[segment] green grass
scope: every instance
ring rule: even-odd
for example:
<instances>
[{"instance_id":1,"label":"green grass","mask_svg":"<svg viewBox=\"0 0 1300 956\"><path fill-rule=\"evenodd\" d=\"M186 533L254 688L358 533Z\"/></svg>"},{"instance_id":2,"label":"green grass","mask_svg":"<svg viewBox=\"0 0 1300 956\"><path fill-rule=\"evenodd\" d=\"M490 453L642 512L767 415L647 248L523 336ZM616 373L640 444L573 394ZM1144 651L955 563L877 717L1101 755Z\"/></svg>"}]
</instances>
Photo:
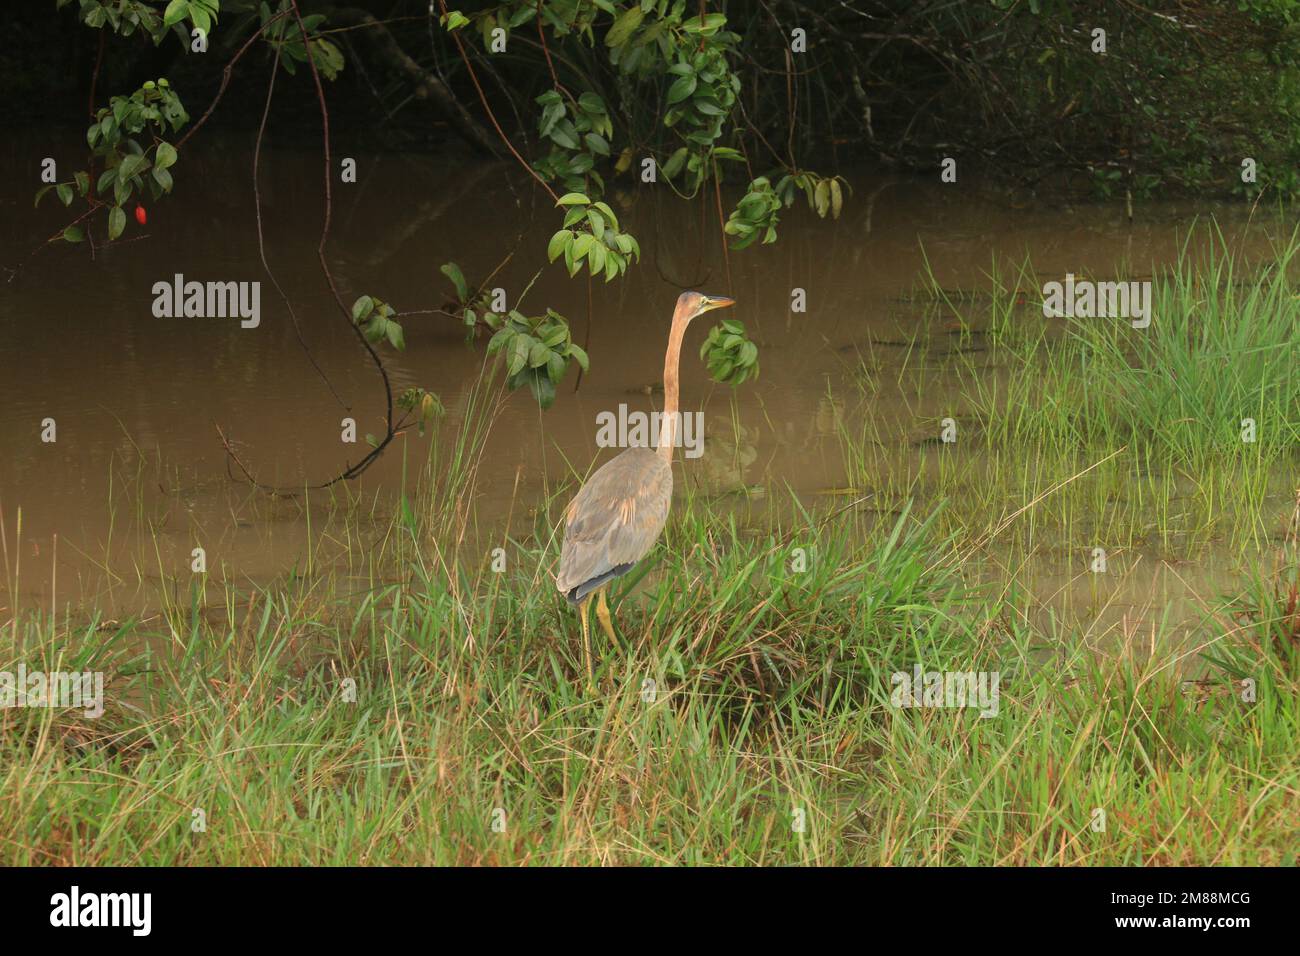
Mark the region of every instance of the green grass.
<instances>
[{"instance_id":1,"label":"green grass","mask_svg":"<svg viewBox=\"0 0 1300 956\"><path fill-rule=\"evenodd\" d=\"M841 436L851 485L876 490L885 501L950 501L942 529L978 541L1034 501L999 538L1001 546L1025 554L1047 541L1114 550L1142 549L1177 559L1201 557L1212 547L1246 561L1272 545L1291 499L1300 462L1300 292L1291 275L1300 245L1295 236L1277 246L1269 262L1247 266L1213 226L1189 234L1177 262L1153 276L1153 321L1143 330L1122 319L1042 319L1041 282L1028 259L1008 270L994 262L987 301L961 302L929 276L927 287L935 324L948 319L961 329L955 344L976 348L939 353L921 337L895 367L865 363L859 376L861 412ZM941 418L953 417L958 430L957 444L913 451L881 428L870 407L889 388L903 393L937 437ZM1244 440L1246 418L1253 421L1252 441Z\"/></svg>"},{"instance_id":2,"label":"green grass","mask_svg":"<svg viewBox=\"0 0 1300 956\"><path fill-rule=\"evenodd\" d=\"M0 710L0 862L13 864L788 863L1293 863L1300 801L1300 716L1294 636L1266 590L1242 598L1257 617L1237 626L1226 603L1207 618L1204 638L1217 662L1186 687L1184 660L1148 653L1148 634L1101 653L1081 635L1033 630L1016 595L985 592L964 581L961 555L935 534L936 521L906 514L862 546L840 515L805 519L756 537L687 498L654 565L620 607L621 646L604 648L594 689L582 678L576 620L553 593L536 546L512 545L506 573L455 563L456 584L407 563L402 579L349 589L347 577L288 580L246 596L228 594L229 620L193 600L147 624L98 625L32 615L6 632L0 665L106 671L108 711L96 721L66 710ZM919 663L924 670L999 671L1000 712L891 707L891 675ZM425 531L412 507L395 516L386 544L396 553ZM1255 701L1244 701L1233 682L1243 673L1256 679ZM808 571L791 571L792 548L806 548ZM356 681L356 703L343 699L344 679ZM194 809L203 810L207 829L193 833ZM492 829L496 809L505 811L504 833Z\"/></svg>"}]
</instances>

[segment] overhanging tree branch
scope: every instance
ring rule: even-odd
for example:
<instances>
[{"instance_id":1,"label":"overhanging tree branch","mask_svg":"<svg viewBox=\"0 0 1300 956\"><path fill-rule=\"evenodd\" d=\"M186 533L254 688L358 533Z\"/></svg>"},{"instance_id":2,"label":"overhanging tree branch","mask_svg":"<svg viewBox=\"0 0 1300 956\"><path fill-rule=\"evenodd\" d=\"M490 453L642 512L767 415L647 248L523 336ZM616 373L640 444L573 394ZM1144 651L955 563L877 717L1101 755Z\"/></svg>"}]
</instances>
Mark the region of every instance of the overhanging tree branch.
<instances>
[{"instance_id":1,"label":"overhanging tree branch","mask_svg":"<svg viewBox=\"0 0 1300 956\"><path fill-rule=\"evenodd\" d=\"M366 33L373 42L377 52L387 63L411 82L415 98L430 101L451 124L465 141L478 152L495 157L500 155L491 136L464 107L443 80L435 74L424 69L400 47L385 24L366 11L355 8L340 8L331 12L331 19L340 23L366 27Z\"/></svg>"}]
</instances>

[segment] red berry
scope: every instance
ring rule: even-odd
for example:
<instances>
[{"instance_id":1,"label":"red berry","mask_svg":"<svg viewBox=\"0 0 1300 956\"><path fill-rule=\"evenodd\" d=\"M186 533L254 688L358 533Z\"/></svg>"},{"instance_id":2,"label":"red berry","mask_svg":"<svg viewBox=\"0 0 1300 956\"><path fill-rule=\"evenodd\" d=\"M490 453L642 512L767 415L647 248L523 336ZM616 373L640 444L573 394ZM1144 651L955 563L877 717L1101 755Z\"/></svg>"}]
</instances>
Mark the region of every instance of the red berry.
<instances>
[{"instance_id":1,"label":"red berry","mask_svg":"<svg viewBox=\"0 0 1300 956\"><path fill-rule=\"evenodd\" d=\"M141 205L137 205L135 208L135 218L140 225L145 225L147 221L147 216L145 208Z\"/></svg>"}]
</instances>

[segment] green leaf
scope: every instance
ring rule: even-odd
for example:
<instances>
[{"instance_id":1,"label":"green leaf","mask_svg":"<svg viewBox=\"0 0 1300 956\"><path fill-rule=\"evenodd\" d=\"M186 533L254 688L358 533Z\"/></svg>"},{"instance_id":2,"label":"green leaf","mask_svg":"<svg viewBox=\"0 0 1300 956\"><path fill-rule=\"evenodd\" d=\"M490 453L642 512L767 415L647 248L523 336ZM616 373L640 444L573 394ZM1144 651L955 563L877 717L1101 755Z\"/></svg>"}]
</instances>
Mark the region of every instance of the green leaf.
<instances>
[{"instance_id":1,"label":"green leaf","mask_svg":"<svg viewBox=\"0 0 1300 956\"><path fill-rule=\"evenodd\" d=\"M356 300L352 307L352 316L354 320L358 322L371 314L374 309L374 302L371 296L367 295L363 295Z\"/></svg>"},{"instance_id":2,"label":"green leaf","mask_svg":"<svg viewBox=\"0 0 1300 956\"><path fill-rule=\"evenodd\" d=\"M61 183L56 185L56 192L59 199L65 207L70 206L74 196L72 187L67 184Z\"/></svg>"},{"instance_id":3,"label":"green leaf","mask_svg":"<svg viewBox=\"0 0 1300 956\"><path fill-rule=\"evenodd\" d=\"M547 375L534 374L529 381L530 388L540 407L544 410L552 406L556 396L555 385Z\"/></svg>"},{"instance_id":4,"label":"green leaf","mask_svg":"<svg viewBox=\"0 0 1300 956\"><path fill-rule=\"evenodd\" d=\"M549 354L546 364L546 371L548 376L553 383L558 383L563 377L567 367L567 364L561 356L553 352Z\"/></svg>"},{"instance_id":5,"label":"green leaf","mask_svg":"<svg viewBox=\"0 0 1300 956\"><path fill-rule=\"evenodd\" d=\"M523 6L512 15L509 21L508 26L513 29L526 22L536 15L537 8L532 6Z\"/></svg>"},{"instance_id":6,"label":"green leaf","mask_svg":"<svg viewBox=\"0 0 1300 956\"><path fill-rule=\"evenodd\" d=\"M546 104L539 123L539 134L545 137L550 135L555 125L565 116L566 110L563 102L554 102Z\"/></svg>"},{"instance_id":7,"label":"green leaf","mask_svg":"<svg viewBox=\"0 0 1300 956\"><path fill-rule=\"evenodd\" d=\"M665 176L670 179L677 175L687 159L688 151L686 147L679 147L664 165L662 170Z\"/></svg>"},{"instance_id":8,"label":"green leaf","mask_svg":"<svg viewBox=\"0 0 1300 956\"><path fill-rule=\"evenodd\" d=\"M184 19L190 15L190 8L188 0L171 0L165 10L163 18L163 29L169 28Z\"/></svg>"},{"instance_id":9,"label":"green leaf","mask_svg":"<svg viewBox=\"0 0 1300 956\"><path fill-rule=\"evenodd\" d=\"M638 4L623 12L615 21L606 34L605 43L607 47L617 47L623 45L644 19L645 14Z\"/></svg>"},{"instance_id":10,"label":"green leaf","mask_svg":"<svg viewBox=\"0 0 1300 956\"><path fill-rule=\"evenodd\" d=\"M576 360L583 371L587 371L589 367L589 361L587 353L579 345L573 344L569 346L569 354Z\"/></svg>"},{"instance_id":11,"label":"green leaf","mask_svg":"<svg viewBox=\"0 0 1300 956\"><path fill-rule=\"evenodd\" d=\"M310 48L315 62L319 70L325 75L327 79L335 80L344 67L345 61L342 52L335 45L318 36L311 40Z\"/></svg>"},{"instance_id":12,"label":"green leaf","mask_svg":"<svg viewBox=\"0 0 1300 956\"><path fill-rule=\"evenodd\" d=\"M74 179L76 183L79 194L83 197L88 195L90 184L88 172L82 171L78 171L74 173Z\"/></svg>"},{"instance_id":13,"label":"green leaf","mask_svg":"<svg viewBox=\"0 0 1300 956\"><path fill-rule=\"evenodd\" d=\"M49 184L39 189L35 194L34 203L34 207L38 206L40 201L50 190L54 188L54 184Z\"/></svg>"},{"instance_id":14,"label":"green leaf","mask_svg":"<svg viewBox=\"0 0 1300 956\"><path fill-rule=\"evenodd\" d=\"M604 201L599 201L593 204L593 208L598 211L604 216L615 231L619 230L619 222L617 217L611 208Z\"/></svg>"},{"instance_id":15,"label":"green leaf","mask_svg":"<svg viewBox=\"0 0 1300 956\"><path fill-rule=\"evenodd\" d=\"M118 181L127 180L140 171L146 166L148 162L142 155L136 154L129 154L123 158L121 162L118 166Z\"/></svg>"},{"instance_id":16,"label":"green leaf","mask_svg":"<svg viewBox=\"0 0 1300 956\"><path fill-rule=\"evenodd\" d=\"M551 354L545 343L536 340L531 346L528 353L528 363L530 367L535 368L545 364Z\"/></svg>"},{"instance_id":17,"label":"green leaf","mask_svg":"<svg viewBox=\"0 0 1300 956\"><path fill-rule=\"evenodd\" d=\"M68 226L64 231L62 235L63 239L71 243L77 243L83 241L84 237L84 232L79 226Z\"/></svg>"},{"instance_id":18,"label":"green leaf","mask_svg":"<svg viewBox=\"0 0 1300 956\"><path fill-rule=\"evenodd\" d=\"M173 181L170 172L164 168L155 166L151 173L153 180L166 192L170 192L173 184Z\"/></svg>"},{"instance_id":19,"label":"green leaf","mask_svg":"<svg viewBox=\"0 0 1300 956\"><path fill-rule=\"evenodd\" d=\"M695 91L698 80L693 74L678 78L670 87L667 96L667 104L672 105L688 98Z\"/></svg>"},{"instance_id":20,"label":"green leaf","mask_svg":"<svg viewBox=\"0 0 1300 956\"><path fill-rule=\"evenodd\" d=\"M110 211L108 221L108 236L111 241L119 237L124 230L126 223L126 217L124 212L120 206L114 206Z\"/></svg>"},{"instance_id":21,"label":"green leaf","mask_svg":"<svg viewBox=\"0 0 1300 956\"><path fill-rule=\"evenodd\" d=\"M549 243L547 251L548 261L553 262L564 253L565 243L572 241L573 233L566 229L561 229L554 234Z\"/></svg>"},{"instance_id":22,"label":"green leaf","mask_svg":"<svg viewBox=\"0 0 1300 956\"><path fill-rule=\"evenodd\" d=\"M515 375L524 368L527 363L529 351L529 347L527 342L528 336L517 334L511 339L508 357L508 371L510 375Z\"/></svg>"},{"instance_id":23,"label":"green leaf","mask_svg":"<svg viewBox=\"0 0 1300 956\"><path fill-rule=\"evenodd\" d=\"M713 36L726 22L726 16L720 13L706 14L702 19L698 16L689 19L682 23L682 30L691 35Z\"/></svg>"},{"instance_id":24,"label":"green leaf","mask_svg":"<svg viewBox=\"0 0 1300 956\"><path fill-rule=\"evenodd\" d=\"M566 268L571 276L576 274L578 266L574 253L576 242L576 236L574 242L565 242L563 252Z\"/></svg>"},{"instance_id":25,"label":"green leaf","mask_svg":"<svg viewBox=\"0 0 1300 956\"><path fill-rule=\"evenodd\" d=\"M591 202L586 195L576 192L571 192L562 196L557 200L556 205L561 206L587 205Z\"/></svg>"},{"instance_id":26,"label":"green leaf","mask_svg":"<svg viewBox=\"0 0 1300 956\"><path fill-rule=\"evenodd\" d=\"M459 301L465 302L468 297L468 289L466 281L458 265L453 262L449 262L440 267L440 272L450 279L454 285L458 295Z\"/></svg>"},{"instance_id":27,"label":"green leaf","mask_svg":"<svg viewBox=\"0 0 1300 956\"><path fill-rule=\"evenodd\" d=\"M177 153L175 148L170 144L166 142L160 142L157 148L155 159L155 167L159 169L167 169L175 163L177 158Z\"/></svg>"},{"instance_id":28,"label":"green leaf","mask_svg":"<svg viewBox=\"0 0 1300 956\"><path fill-rule=\"evenodd\" d=\"M557 123L550 133L550 138L557 144L566 149L573 150L578 148L577 132L572 122L566 119Z\"/></svg>"},{"instance_id":29,"label":"green leaf","mask_svg":"<svg viewBox=\"0 0 1300 956\"><path fill-rule=\"evenodd\" d=\"M395 349L402 351L405 347L403 330L400 324L389 320L386 324L385 332L388 340Z\"/></svg>"}]
</instances>

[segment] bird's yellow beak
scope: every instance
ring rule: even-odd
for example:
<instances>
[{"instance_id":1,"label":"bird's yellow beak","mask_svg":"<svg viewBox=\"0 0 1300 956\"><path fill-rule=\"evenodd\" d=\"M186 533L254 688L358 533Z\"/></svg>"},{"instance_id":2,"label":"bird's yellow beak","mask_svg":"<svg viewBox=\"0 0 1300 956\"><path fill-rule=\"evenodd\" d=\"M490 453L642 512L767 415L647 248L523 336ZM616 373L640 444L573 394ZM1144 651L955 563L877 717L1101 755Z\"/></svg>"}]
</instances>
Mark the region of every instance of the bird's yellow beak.
<instances>
[{"instance_id":1,"label":"bird's yellow beak","mask_svg":"<svg viewBox=\"0 0 1300 956\"><path fill-rule=\"evenodd\" d=\"M701 313L716 309L729 307L735 305L735 300L727 297L704 296L700 312Z\"/></svg>"}]
</instances>

